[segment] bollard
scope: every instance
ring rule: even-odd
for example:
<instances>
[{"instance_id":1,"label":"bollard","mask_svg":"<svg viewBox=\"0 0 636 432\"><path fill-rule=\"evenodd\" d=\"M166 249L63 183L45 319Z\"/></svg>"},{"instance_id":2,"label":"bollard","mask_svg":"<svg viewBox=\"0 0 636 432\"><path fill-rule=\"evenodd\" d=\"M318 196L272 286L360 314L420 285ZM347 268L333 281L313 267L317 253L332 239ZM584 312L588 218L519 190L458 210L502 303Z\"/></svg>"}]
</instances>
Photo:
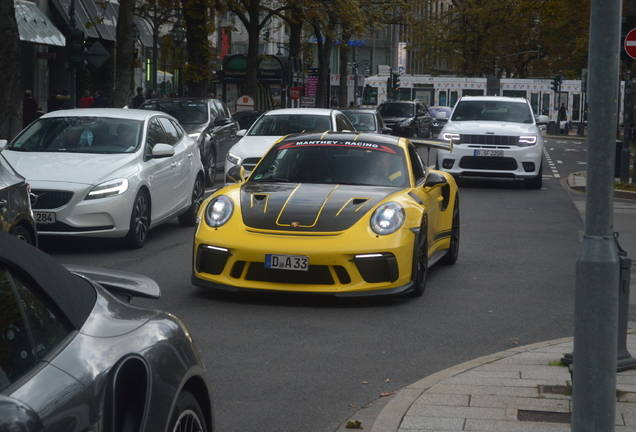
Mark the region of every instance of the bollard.
<instances>
[{"instance_id":1,"label":"bollard","mask_svg":"<svg viewBox=\"0 0 636 432\"><path fill-rule=\"evenodd\" d=\"M627 257L627 252L621 248L618 242L618 238L619 234L615 231L614 236L618 251L620 267L619 270L620 274L619 279L619 300L618 333L617 358L617 372L619 372L636 367L636 358L632 357L627 348L627 330L629 314L629 298L632 260ZM560 360L569 365L571 375L574 364L573 353L567 353Z\"/></svg>"},{"instance_id":2,"label":"bollard","mask_svg":"<svg viewBox=\"0 0 636 432\"><path fill-rule=\"evenodd\" d=\"M584 134L584 126L583 122L579 122L577 128L577 136L583 136Z\"/></svg>"}]
</instances>

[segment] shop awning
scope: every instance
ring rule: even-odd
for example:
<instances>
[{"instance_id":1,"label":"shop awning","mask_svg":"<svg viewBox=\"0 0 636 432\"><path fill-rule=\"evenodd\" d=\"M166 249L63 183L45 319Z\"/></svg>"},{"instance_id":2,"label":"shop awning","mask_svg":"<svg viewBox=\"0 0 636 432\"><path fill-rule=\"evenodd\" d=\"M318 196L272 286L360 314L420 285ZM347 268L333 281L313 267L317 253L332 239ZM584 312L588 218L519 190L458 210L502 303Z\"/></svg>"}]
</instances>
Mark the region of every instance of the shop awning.
<instances>
[{"instance_id":1,"label":"shop awning","mask_svg":"<svg viewBox=\"0 0 636 432\"><path fill-rule=\"evenodd\" d=\"M20 38L21 41L39 44L57 46L65 46L66 42L64 35L55 26L49 18L45 16L36 4L28 1L17 0L14 2L15 8L15 12Z\"/></svg>"}]
</instances>

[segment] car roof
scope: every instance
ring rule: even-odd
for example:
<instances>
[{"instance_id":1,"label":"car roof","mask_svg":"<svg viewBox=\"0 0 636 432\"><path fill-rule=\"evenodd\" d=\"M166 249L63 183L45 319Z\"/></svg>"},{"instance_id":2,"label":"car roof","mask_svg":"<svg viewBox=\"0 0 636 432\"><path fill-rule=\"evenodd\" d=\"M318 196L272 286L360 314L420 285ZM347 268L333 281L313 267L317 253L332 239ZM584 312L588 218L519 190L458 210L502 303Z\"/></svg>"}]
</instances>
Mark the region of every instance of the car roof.
<instances>
[{"instance_id":1,"label":"car roof","mask_svg":"<svg viewBox=\"0 0 636 432\"><path fill-rule=\"evenodd\" d=\"M15 275L33 288L38 296L44 297L59 309L55 312L60 312L65 320L77 330L81 328L93 309L97 297L97 293L93 285L86 280L71 273L49 255L9 234L0 231L0 262L12 271Z\"/></svg>"},{"instance_id":2,"label":"car roof","mask_svg":"<svg viewBox=\"0 0 636 432\"><path fill-rule=\"evenodd\" d=\"M330 115L334 112L340 111L327 108L285 108L283 109L279 109L271 110L265 113L264 116L279 115L288 115L292 114L305 115Z\"/></svg>"},{"instance_id":3,"label":"car roof","mask_svg":"<svg viewBox=\"0 0 636 432\"><path fill-rule=\"evenodd\" d=\"M484 101L503 101L521 103L528 103L527 99L520 97L498 96L463 96L459 99L461 100Z\"/></svg>"},{"instance_id":4,"label":"car roof","mask_svg":"<svg viewBox=\"0 0 636 432\"><path fill-rule=\"evenodd\" d=\"M338 110L344 113L351 112L353 113L358 112L366 112L373 113L377 112L377 108L357 107L354 107L350 108L342 108Z\"/></svg>"},{"instance_id":5,"label":"car roof","mask_svg":"<svg viewBox=\"0 0 636 432\"><path fill-rule=\"evenodd\" d=\"M98 117L123 119L144 120L160 112L149 110L116 108L88 108L85 109L58 110L48 113L40 118L67 117Z\"/></svg>"}]
</instances>

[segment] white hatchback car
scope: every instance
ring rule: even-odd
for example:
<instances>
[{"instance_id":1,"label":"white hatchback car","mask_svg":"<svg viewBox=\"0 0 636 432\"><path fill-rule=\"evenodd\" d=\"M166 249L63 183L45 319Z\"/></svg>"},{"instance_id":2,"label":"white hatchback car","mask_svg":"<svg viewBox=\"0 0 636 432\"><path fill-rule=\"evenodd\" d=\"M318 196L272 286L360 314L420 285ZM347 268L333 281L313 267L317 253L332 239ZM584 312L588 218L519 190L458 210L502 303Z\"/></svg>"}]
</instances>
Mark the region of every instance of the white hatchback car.
<instances>
[{"instance_id":1,"label":"white hatchback car","mask_svg":"<svg viewBox=\"0 0 636 432\"><path fill-rule=\"evenodd\" d=\"M439 138L448 142L452 141L452 153L445 150L437 150L437 168L457 176L505 177L524 180L527 188L540 189L542 184L543 137L529 103L525 98L490 96L463 96L456 104L449 120L440 133Z\"/></svg>"},{"instance_id":2,"label":"white hatchback car","mask_svg":"<svg viewBox=\"0 0 636 432\"><path fill-rule=\"evenodd\" d=\"M195 226L197 212L204 196L204 171L195 140L189 137L174 118L156 110L108 109L61 110L46 114L26 128L10 143L0 139L0 151L16 170L28 180L34 197L33 209L39 234L96 237L124 237L129 247L138 248L144 246L148 229L176 217L183 226Z\"/></svg>"},{"instance_id":3,"label":"white hatchback car","mask_svg":"<svg viewBox=\"0 0 636 432\"><path fill-rule=\"evenodd\" d=\"M273 144L286 135L296 133L334 131L355 131L355 128L345 114L337 110L322 108L290 108L269 111L264 114L247 130L239 130L238 135L242 138L229 150L225 166L225 185L236 182L232 176L228 177L228 171L235 166L243 166L246 176L250 173Z\"/></svg>"}]
</instances>

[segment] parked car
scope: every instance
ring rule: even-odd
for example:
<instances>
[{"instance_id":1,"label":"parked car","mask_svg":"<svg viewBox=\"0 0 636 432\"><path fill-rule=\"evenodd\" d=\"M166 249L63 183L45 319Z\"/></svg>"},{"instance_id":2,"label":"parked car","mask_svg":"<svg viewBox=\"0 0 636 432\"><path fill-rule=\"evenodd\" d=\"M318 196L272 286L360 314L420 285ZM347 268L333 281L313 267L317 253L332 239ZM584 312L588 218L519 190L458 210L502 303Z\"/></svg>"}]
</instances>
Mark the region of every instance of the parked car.
<instances>
[{"instance_id":1,"label":"parked car","mask_svg":"<svg viewBox=\"0 0 636 432\"><path fill-rule=\"evenodd\" d=\"M376 108L340 108L340 111L344 113L349 119L355 128L356 131L361 132L368 132L386 134L390 134L393 130L386 126L382 117Z\"/></svg>"},{"instance_id":2,"label":"parked car","mask_svg":"<svg viewBox=\"0 0 636 432\"><path fill-rule=\"evenodd\" d=\"M418 297L424 293L428 268L437 261L453 265L458 258L460 234L459 192L452 175L428 169L409 140L387 135L371 133L318 132L284 137L271 148L245 181L240 175L241 167L235 166L230 173L240 181L217 191L201 206L195 238L192 283L197 286L225 291L267 291L311 293L348 297L355 296L412 294ZM429 141L421 145L436 145Z\"/></svg>"},{"instance_id":3,"label":"parked car","mask_svg":"<svg viewBox=\"0 0 636 432\"><path fill-rule=\"evenodd\" d=\"M529 102L524 98L492 96L464 96L456 103L450 119L440 133L441 140L452 143L452 153L445 150L437 150L438 168L455 176L504 177L524 180L526 187L539 190L542 186L543 136L536 121Z\"/></svg>"},{"instance_id":4,"label":"parked car","mask_svg":"<svg viewBox=\"0 0 636 432\"><path fill-rule=\"evenodd\" d=\"M452 109L451 107L443 106L432 106L428 108L430 114L433 118L432 131L434 136L438 136L442 129L450 117Z\"/></svg>"},{"instance_id":5,"label":"parked car","mask_svg":"<svg viewBox=\"0 0 636 432\"><path fill-rule=\"evenodd\" d=\"M131 300L136 297L159 298L161 290L153 280L133 273L78 266L64 267L43 252L5 233L0 233L0 409L0 430L33 432L52 431L78 432L89 431L213 431L213 402L208 377L188 329L179 319L168 313L132 305Z\"/></svg>"},{"instance_id":6,"label":"parked car","mask_svg":"<svg viewBox=\"0 0 636 432\"><path fill-rule=\"evenodd\" d=\"M204 193L204 172L196 142L189 137L174 118L162 112L126 109L80 109L54 111L43 116L27 127L10 143L0 139L0 149L5 157L28 181L34 195L33 209L39 234L98 237L122 237L129 246L137 249L145 244L148 230L175 217L185 226L193 226L196 221L196 214Z\"/></svg>"},{"instance_id":7,"label":"parked car","mask_svg":"<svg viewBox=\"0 0 636 432\"><path fill-rule=\"evenodd\" d=\"M378 106L378 110L386 125L392 129L392 134L397 136L418 138L431 138L433 135L433 119L429 113L428 109L424 103L418 100L413 101L387 101L382 103Z\"/></svg>"},{"instance_id":8,"label":"parked car","mask_svg":"<svg viewBox=\"0 0 636 432\"><path fill-rule=\"evenodd\" d=\"M23 241L37 247L38 243L37 229L30 201L30 186L21 175L17 173L5 158L0 153L0 218L1 230L10 234L14 235Z\"/></svg>"},{"instance_id":9,"label":"parked car","mask_svg":"<svg viewBox=\"0 0 636 432\"><path fill-rule=\"evenodd\" d=\"M152 99L145 101L139 109L162 111L176 118L189 135L197 141L206 176L206 186L213 186L216 176L217 170L223 168L228 150L238 141L237 132L240 126L234 119L225 103L217 99L195 98L169 98L165 99Z\"/></svg>"},{"instance_id":10,"label":"parked car","mask_svg":"<svg viewBox=\"0 0 636 432\"><path fill-rule=\"evenodd\" d=\"M229 170L236 165L242 166L247 173L251 172L261 158L276 141L289 134L305 133L317 131L355 131L355 128L344 114L338 110L322 108L290 108L269 111L261 116L248 130L239 131L240 140L229 150L225 167L225 185L235 182L234 177L228 177Z\"/></svg>"},{"instance_id":11,"label":"parked car","mask_svg":"<svg viewBox=\"0 0 636 432\"><path fill-rule=\"evenodd\" d=\"M239 129L249 129L254 122L266 111L262 110L249 110L247 111L238 111L233 114L233 118L237 121L239 125Z\"/></svg>"}]
</instances>

